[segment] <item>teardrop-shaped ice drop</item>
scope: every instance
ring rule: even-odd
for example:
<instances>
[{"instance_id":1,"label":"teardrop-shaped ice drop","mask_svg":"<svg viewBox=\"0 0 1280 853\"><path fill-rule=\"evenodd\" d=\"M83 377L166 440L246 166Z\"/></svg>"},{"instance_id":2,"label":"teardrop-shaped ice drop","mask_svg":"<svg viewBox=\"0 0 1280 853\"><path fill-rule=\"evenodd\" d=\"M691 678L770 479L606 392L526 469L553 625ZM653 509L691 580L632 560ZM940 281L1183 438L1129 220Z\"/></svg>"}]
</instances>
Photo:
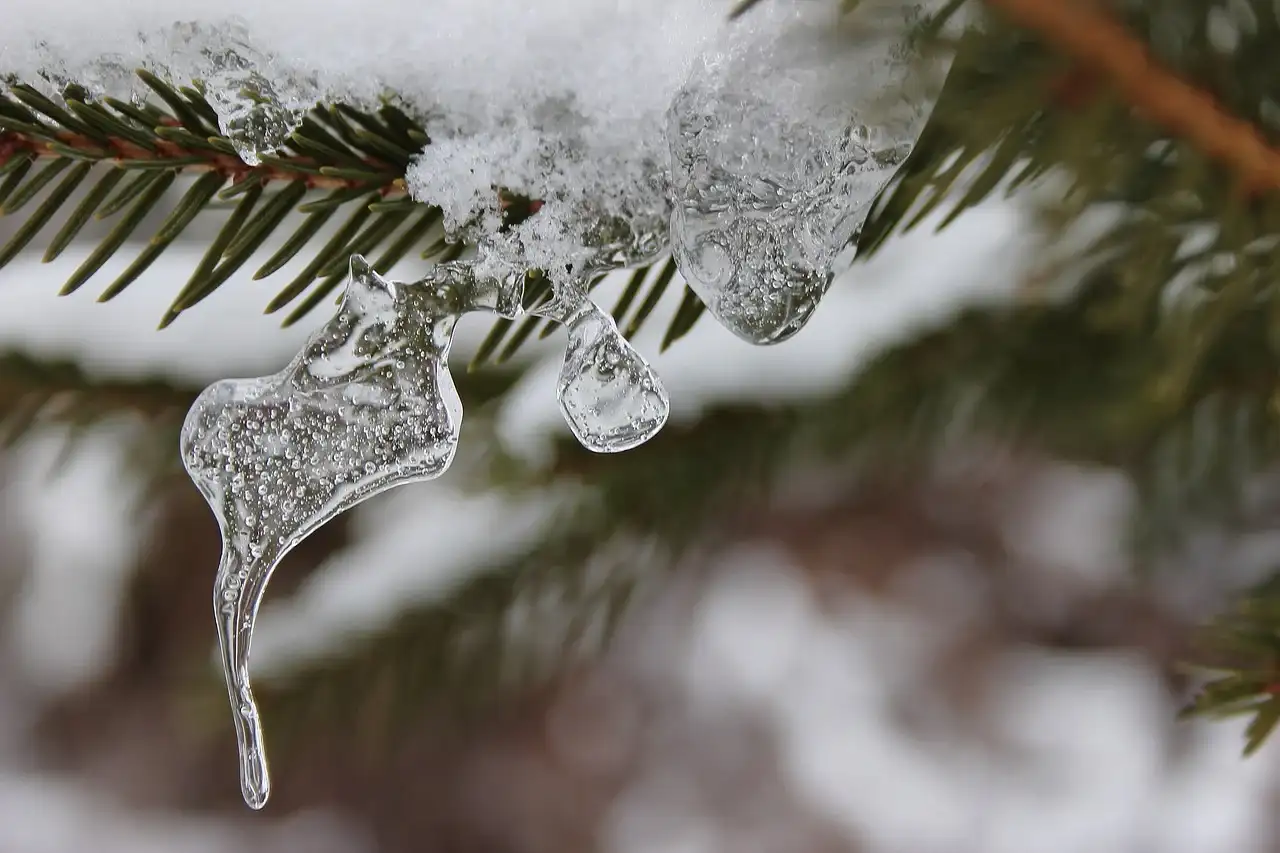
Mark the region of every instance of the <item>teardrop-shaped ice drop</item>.
<instances>
[{"instance_id":1,"label":"teardrop-shaped ice drop","mask_svg":"<svg viewBox=\"0 0 1280 853\"><path fill-rule=\"evenodd\" d=\"M465 265L440 265L419 282L399 283L382 279L361 256L351 259L351 280L337 315L310 337L302 352L281 372L264 378L220 381L202 392L189 412L180 437L183 464L218 519L224 548L215 587L214 601L223 666L238 739L242 793L249 806L261 809L271 791L260 716L250 685L248 659L256 615L271 574L285 555L329 519L368 498L398 485L439 477L451 464L457 445L463 409L446 362L456 321L463 312L518 306L520 297L501 294L503 284L489 279L477 282Z\"/></svg>"},{"instance_id":2,"label":"teardrop-shaped ice drop","mask_svg":"<svg viewBox=\"0 0 1280 853\"><path fill-rule=\"evenodd\" d=\"M670 407L668 395L656 372L619 332L613 319L588 299L583 299L574 307L553 304L536 312L567 325L568 341L564 362L559 376L557 393L562 413L575 436L584 447L596 453L613 453L632 449L653 437L667 421Z\"/></svg>"},{"instance_id":3,"label":"teardrop-shaped ice drop","mask_svg":"<svg viewBox=\"0 0 1280 853\"><path fill-rule=\"evenodd\" d=\"M933 62L920 58L909 43L913 20L935 1L864 0L837 26L822 4L763 4L725 33L720 43L699 59L668 110L672 180L671 244L680 272L719 322L752 344L774 344L790 338L807 323L831 283L837 258L859 230L873 200L909 153L924 124L941 78Z\"/></svg>"}]
</instances>

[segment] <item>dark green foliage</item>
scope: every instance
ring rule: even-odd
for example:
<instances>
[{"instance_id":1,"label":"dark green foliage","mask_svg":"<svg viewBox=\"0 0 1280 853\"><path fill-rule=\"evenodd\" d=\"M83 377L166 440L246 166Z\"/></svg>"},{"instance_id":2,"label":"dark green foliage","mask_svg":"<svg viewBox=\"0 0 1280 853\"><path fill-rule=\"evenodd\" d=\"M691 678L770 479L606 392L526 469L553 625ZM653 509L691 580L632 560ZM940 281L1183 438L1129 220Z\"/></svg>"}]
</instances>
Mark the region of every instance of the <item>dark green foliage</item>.
<instances>
[{"instance_id":1,"label":"dark green foliage","mask_svg":"<svg viewBox=\"0 0 1280 853\"><path fill-rule=\"evenodd\" d=\"M144 418L163 427L174 428L181 420L194 397L193 391L162 380L113 382L90 378L75 362L45 362L12 352L0 355L0 439L7 446L23 437L36 424L54 423L75 428L87 427L105 418L121 414Z\"/></svg>"},{"instance_id":2,"label":"dark green foliage","mask_svg":"<svg viewBox=\"0 0 1280 853\"><path fill-rule=\"evenodd\" d=\"M92 220L113 221L113 226L60 289L70 295L90 281L130 240L146 219L163 212L162 223L136 256L99 295L109 301L133 284L199 216L223 216L224 224L211 247L161 319L161 329L207 297L254 258L283 227L289 230L277 249L258 268L253 278L269 278L306 253L309 262L266 303L268 313L292 305L283 325L301 321L339 289L350 254L369 253L376 269L385 272L411 254L431 261L455 257L466 248L444 240L439 211L415 203L405 195L403 178L412 158L429 141L421 125L389 103L372 113L341 104L315 107L291 137L287 146L255 167L246 166L218 130L216 115L196 88L176 88L147 71L138 72L158 101L140 107L111 99L94 103L80 87L67 87L61 106L27 85L14 85L7 96L0 93L0 215L25 214L24 223L0 251L1 269L62 215L44 250L44 262L56 260ZM532 201L503 193L506 222L513 225L537 212ZM528 333L512 336L499 354L505 361L527 337ZM321 243L318 238L336 215L342 223ZM73 205L74 192L87 182L91 188ZM645 304L654 307L661 289L648 292ZM228 210L215 210L215 202L234 202ZM494 331L501 338L508 326L500 323ZM669 278L657 278L654 286L664 288ZM678 336L674 323L668 330L668 339ZM680 323L696 315L686 309ZM477 364L496 351L491 346Z\"/></svg>"},{"instance_id":3,"label":"dark green foliage","mask_svg":"<svg viewBox=\"0 0 1280 853\"><path fill-rule=\"evenodd\" d=\"M207 215L215 199L248 198L250 202L234 206L217 241L219 256L206 257L163 320L165 324L212 292L253 255L315 190L329 186L328 198L343 203L380 200L403 190L396 189L410 156L383 144L365 145L366 140L395 133L377 116L361 116L364 136L351 133L339 110L317 108L292 137L288 147L259 167L247 167L236 158L228 141L219 135L215 115L197 90L174 88L148 72L138 72L163 106L136 107L112 100L89 102L82 91L70 86L64 94L65 109L26 85L13 86L10 97L0 96L0 159L8 180L0 187L6 215L18 212L53 184L39 208L0 252L0 267L12 259L52 220L98 163L115 167L97 176L91 189L64 220L45 253L46 262L57 257L92 218L120 220L63 287L64 294L78 290L122 248L138 226L168 198L168 191L183 172L195 169L197 175L169 209L148 243L99 298L112 299L135 281L198 216ZM316 236L324 217L304 220L269 264L278 270ZM363 245L357 240L331 248L331 256L345 256ZM291 286L304 289L325 272L318 266ZM417 226L402 255L425 237L425 229ZM127 173L133 175L113 197L111 193ZM379 259L385 268L399 258Z\"/></svg>"},{"instance_id":4,"label":"dark green foliage","mask_svg":"<svg viewBox=\"0 0 1280 853\"><path fill-rule=\"evenodd\" d=\"M1241 716L1252 716L1245 734L1245 755L1255 752L1273 732L1280 719L1280 634L1276 627L1280 620L1280 573L1245 596L1234 608L1218 617L1204 633L1202 647L1198 657L1210 679L1193 702L1185 710L1185 715L1218 719Z\"/></svg>"}]
</instances>

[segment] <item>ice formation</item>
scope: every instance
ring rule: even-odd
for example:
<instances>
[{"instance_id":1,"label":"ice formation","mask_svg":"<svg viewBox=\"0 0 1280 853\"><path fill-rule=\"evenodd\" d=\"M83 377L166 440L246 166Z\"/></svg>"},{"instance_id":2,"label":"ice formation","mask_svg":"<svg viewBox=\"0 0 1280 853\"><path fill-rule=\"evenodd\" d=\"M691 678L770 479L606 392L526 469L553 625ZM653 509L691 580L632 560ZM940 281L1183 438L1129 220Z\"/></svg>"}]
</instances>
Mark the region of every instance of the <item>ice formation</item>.
<instances>
[{"instance_id":1,"label":"ice formation","mask_svg":"<svg viewBox=\"0 0 1280 853\"><path fill-rule=\"evenodd\" d=\"M306 112L322 95L312 74L282 66L276 58L256 45L244 21L233 18L212 24L194 20L178 21L133 34L137 43L127 50L98 54L85 47L74 48L44 36L27 62L36 64L30 73L9 72L57 97L66 85L74 83L84 88L93 97L112 97L137 103L151 95L135 73L135 68L143 68L176 87L192 86L202 92L218 118L218 130L227 137L248 165L259 165L262 157L284 144ZM0 49L0 72L6 71L6 57L17 52L11 47Z\"/></svg>"},{"instance_id":2,"label":"ice formation","mask_svg":"<svg viewBox=\"0 0 1280 853\"><path fill-rule=\"evenodd\" d=\"M562 413L573 434L584 447L596 453L612 453L633 449L653 437L666 422L670 409L669 397L656 372L619 332L613 318L574 288L566 297L558 298L536 312L567 326L568 338L563 365L558 380L557 395Z\"/></svg>"},{"instance_id":3,"label":"ice formation","mask_svg":"<svg viewBox=\"0 0 1280 853\"><path fill-rule=\"evenodd\" d=\"M301 353L281 372L264 378L220 381L204 391L190 410L181 433L181 455L186 469L217 517L225 545L215 584L214 604L223 664L234 715L240 755L242 793L250 807L263 807L270 790L260 719L249 683L248 658L256 614L273 570L292 548L337 514L374 495L401 484L436 478L450 466L458 443L462 406L448 369L447 357L456 321L464 312L486 310L512 316L519 312L520 290L517 281L477 278L465 263L437 265L425 279L411 283L390 282L373 271L361 256L352 257L349 287L337 315L311 337Z\"/></svg>"},{"instance_id":4,"label":"ice formation","mask_svg":"<svg viewBox=\"0 0 1280 853\"><path fill-rule=\"evenodd\" d=\"M748 340L772 343L795 333L827 287L834 256L857 229L868 202L909 148L929 107L928 92L903 78L920 71L903 39L910 19L938 6L941 0L863 0L842 20L838 0L767 0L731 24L723 0L568 0L534 5L521 0L380 0L376 3L223 0L214 12L204 0L118 0L107 7L89 0L44 0L8 10L0 39L0 72L55 91L70 80L116 98L142 94L131 70L143 66L177 83L201 81L224 129L250 164L286 138L301 112L317 100L373 107L387 94L424 124L431 139L405 177L412 197L443 208L447 230L475 242L492 237L491 252L508 264L578 272L620 233L631 247L615 253L614 267L639 263L664 249L670 224L681 269L719 318ZM501 228L498 189L543 200L541 213L513 229Z\"/></svg>"},{"instance_id":5,"label":"ice formation","mask_svg":"<svg viewBox=\"0 0 1280 853\"><path fill-rule=\"evenodd\" d=\"M201 55L208 61L208 70L200 83L206 98L218 115L220 131L232 142L243 161L250 166L260 165L262 157L281 147L301 122L303 114L320 96L313 83L295 76L273 83L267 75L271 64L270 58L255 49L239 25L215 31L195 24L175 28L173 35L189 44L199 44ZM169 79L180 79L171 69L163 69Z\"/></svg>"},{"instance_id":6,"label":"ice formation","mask_svg":"<svg viewBox=\"0 0 1280 853\"><path fill-rule=\"evenodd\" d=\"M654 261L670 244L683 274L722 323L752 343L778 343L802 327L829 285L837 258L859 228L872 199L909 152L930 108L940 67L911 57L907 25L941 0L860 0L854 15L841 19L837 0L772 0L730 26L721 0L412 0L275 2L221 0L214 15L204 0L46 0L9 9L0 36L0 78L17 78L55 94L74 81L96 96L136 99L146 94L132 71L141 66L176 84L202 86L223 131L250 165L287 139L303 111L317 100L373 108L387 95L423 123L431 139L405 177L412 198L441 207L447 231L480 247L476 261L438 265L421 282L387 282L356 255L342 307L283 371L269 377L219 382L200 395L183 426L183 464L217 516L225 545L214 592L219 638L240 751L242 789L249 805L261 808L270 792L260 722L246 667L256 613L272 571L286 553L327 520L364 499L400 484L437 477L450 465L458 440L462 407L446 365L453 328L461 313L480 310L519 315L524 270L542 269L556 297L538 312L567 326L568 340L557 392L562 411L576 439L593 452L625 451L651 438L666 422L670 405L660 379L585 292L593 274ZM509 228L501 221L500 190L542 201L538 214Z\"/></svg>"},{"instance_id":7,"label":"ice formation","mask_svg":"<svg viewBox=\"0 0 1280 853\"><path fill-rule=\"evenodd\" d=\"M701 56L671 105L668 117L673 203L670 232L673 252L682 275L723 325L752 344L773 344L791 337L807 322L831 282L837 258L859 230L872 201L910 151L928 115L941 75L913 54L907 42L912 20L923 17L928 4L889 0L863 0L837 28L821 4L764 4Z\"/></svg>"}]
</instances>

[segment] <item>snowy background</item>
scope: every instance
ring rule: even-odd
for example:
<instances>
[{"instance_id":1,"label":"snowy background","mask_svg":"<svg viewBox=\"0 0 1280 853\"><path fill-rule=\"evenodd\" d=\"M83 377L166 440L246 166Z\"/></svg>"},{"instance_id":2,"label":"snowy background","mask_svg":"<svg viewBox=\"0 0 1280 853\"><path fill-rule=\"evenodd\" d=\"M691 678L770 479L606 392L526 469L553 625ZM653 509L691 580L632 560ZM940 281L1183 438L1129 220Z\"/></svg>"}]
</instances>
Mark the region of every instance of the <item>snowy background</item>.
<instances>
[{"instance_id":1,"label":"snowy background","mask_svg":"<svg viewBox=\"0 0 1280 853\"><path fill-rule=\"evenodd\" d=\"M0 853L449 850L705 853L860 850L872 853L1242 853L1279 849L1277 743L1243 762L1239 726L1175 723L1184 688L1170 670L1187 628L1217 603L1202 581L1177 574L1140 588L1120 542L1132 491L1122 476L1007 455L979 454L936 481L856 495L824 480L802 483L702 553L696 564L631 615L610 658L544 695L523 699L461 740L422 728L394 758L350 760L341 732L277 759L278 797L259 815L238 804L231 734L195 735L170 690L120 670L158 671L177 644L209 665L181 671L188 684L217 680L207 602L216 559L214 522L190 488L179 485L168 509L149 503L123 449L136 425L126 421L98 426L64 461L57 431L37 432L0 457ZM944 319L959 306L1003 297L1025 259L1027 216L1014 204L983 207L938 236L922 227L838 283L807 330L784 347L751 350L708 321L655 362L674 398L673 420L690 421L712 402L802 399L835 389L882 347ZM476 565L535 537L547 514L543 503L461 493L446 479L372 500L281 572L314 566L304 581L277 579L255 643L255 670L267 677L381 625L415 601L439 595ZM295 350L308 328L283 331L260 311L272 291L241 278L163 333L153 325L198 253L199 231L112 304L53 295L77 256L44 267L28 257L0 271L0 348L78 360L99 377L163 376L191 383L274 370ZM535 461L563 427L553 403L558 355L553 337L496 417L498 439ZM1215 551L1215 568L1247 575L1276 555L1275 543L1259 539ZM485 330L481 321L464 327L454 361L460 368ZM637 342L653 354L658 327Z\"/></svg>"}]
</instances>

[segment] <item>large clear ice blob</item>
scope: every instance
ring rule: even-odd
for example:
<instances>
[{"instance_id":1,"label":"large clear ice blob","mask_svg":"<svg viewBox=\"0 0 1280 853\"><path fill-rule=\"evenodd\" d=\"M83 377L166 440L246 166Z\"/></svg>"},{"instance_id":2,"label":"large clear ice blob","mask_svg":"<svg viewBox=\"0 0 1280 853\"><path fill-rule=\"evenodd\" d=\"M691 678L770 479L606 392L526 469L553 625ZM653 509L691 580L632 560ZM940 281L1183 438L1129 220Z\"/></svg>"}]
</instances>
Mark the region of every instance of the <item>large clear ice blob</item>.
<instances>
[{"instance_id":1,"label":"large clear ice blob","mask_svg":"<svg viewBox=\"0 0 1280 853\"><path fill-rule=\"evenodd\" d=\"M401 283L384 280L358 255L351 259L350 282L338 313L309 339L302 352L281 372L264 378L220 381L204 391L191 408L180 435L183 465L217 517L224 544L213 596L221 654L237 735L242 793L249 806L261 809L271 791L261 723L249 680L248 659L256 615L273 570L289 551L331 518L361 501L399 485L439 477L450 465L458 443L462 406L446 363L456 322L465 312L483 310L515 317L520 307L519 279L478 278L464 262L438 265L421 281Z\"/></svg>"},{"instance_id":2,"label":"large clear ice blob","mask_svg":"<svg viewBox=\"0 0 1280 853\"><path fill-rule=\"evenodd\" d=\"M831 284L837 259L856 236L873 200L911 150L925 122L942 77L937 62L923 60L909 46L910 27L934 4L899 0L862 0L851 15L836 21L826 3L764 3L728 30L718 45L700 57L668 111L673 203L670 229L673 255L684 278L723 325L748 342L761 345L782 342L803 328Z\"/></svg>"}]
</instances>

